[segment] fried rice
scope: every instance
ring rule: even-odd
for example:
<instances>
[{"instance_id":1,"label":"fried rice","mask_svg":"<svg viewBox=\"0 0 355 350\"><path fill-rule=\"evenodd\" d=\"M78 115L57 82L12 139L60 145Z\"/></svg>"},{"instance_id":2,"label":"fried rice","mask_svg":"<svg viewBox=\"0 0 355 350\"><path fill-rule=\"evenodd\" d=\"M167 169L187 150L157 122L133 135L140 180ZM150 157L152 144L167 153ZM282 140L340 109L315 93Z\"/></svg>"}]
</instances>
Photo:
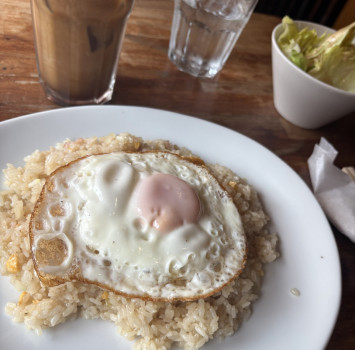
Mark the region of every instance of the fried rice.
<instances>
[{"instance_id":1,"label":"fried rice","mask_svg":"<svg viewBox=\"0 0 355 350\"><path fill-rule=\"evenodd\" d=\"M94 319L98 318L112 322L116 325L119 334L132 341L133 349L169 349L173 344L185 349L197 349L213 338L222 338L234 334L245 319L249 317L252 311L252 305L260 293L265 264L272 262L278 257L278 236L268 230L269 219L256 192L251 185L228 169L218 164L208 165L210 170L232 197L240 213L248 243L248 255L246 267L240 276L216 294L210 297L191 302L152 302L136 298L130 299L102 289L96 286L71 281L55 287L47 287L41 284L34 270L28 234L28 226L31 213L47 176L59 167L85 155L121 151L166 150L185 156L191 156L192 152L163 140L146 141L139 137L124 133L84 139L66 140L45 151L36 151L24 159L25 165L17 168L9 163L4 172L6 189L0 192L0 273L6 275L17 290L19 295L18 299L7 303L6 312L14 321L22 323L39 334L46 328L55 326L74 318Z\"/></svg>"}]
</instances>

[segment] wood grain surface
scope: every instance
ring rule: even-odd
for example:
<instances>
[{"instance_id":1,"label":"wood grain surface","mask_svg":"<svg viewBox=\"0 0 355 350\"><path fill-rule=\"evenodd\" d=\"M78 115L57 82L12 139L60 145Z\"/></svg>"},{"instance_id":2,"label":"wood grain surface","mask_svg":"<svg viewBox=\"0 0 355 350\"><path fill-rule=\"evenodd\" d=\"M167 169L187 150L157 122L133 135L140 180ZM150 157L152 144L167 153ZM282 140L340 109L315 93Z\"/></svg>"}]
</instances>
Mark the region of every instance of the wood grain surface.
<instances>
[{"instance_id":1,"label":"wood grain surface","mask_svg":"<svg viewBox=\"0 0 355 350\"><path fill-rule=\"evenodd\" d=\"M113 98L110 104L152 107L187 114L225 126L251 138L268 148L294 169L310 187L310 181L307 160L311 154L314 146L324 136L340 152L335 162L339 168L355 165L355 113L325 127L315 130L304 130L292 125L281 117L274 108L271 63L271 31L280 22L280 18L255 13L242 34L223 70L216 78L211 80L194 78L177 70L167 56L173 5L172 0L136 0L128 25L119 64L117 80ZM47 100L38 80L33 39L30 5L29 0L0 0L0 121L35 112L43 111L60 107ZM355 244L335 229L334 234L339 250L342 269L343 298L338 320L326 349L342 350L355 349Z\"/></svg>"}]
</instances>

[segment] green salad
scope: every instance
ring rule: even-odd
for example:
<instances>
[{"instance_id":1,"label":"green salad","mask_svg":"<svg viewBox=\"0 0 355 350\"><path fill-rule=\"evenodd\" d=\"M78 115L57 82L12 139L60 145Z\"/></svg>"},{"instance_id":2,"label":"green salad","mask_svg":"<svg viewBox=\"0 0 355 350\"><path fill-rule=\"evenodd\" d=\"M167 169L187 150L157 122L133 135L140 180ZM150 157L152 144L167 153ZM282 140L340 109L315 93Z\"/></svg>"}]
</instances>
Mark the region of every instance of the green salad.
<instances>
[{"instance_id":1,"label":"green salad","mask_svg":"<svg viewBox=\"0 0 355 350\"><path fill-rule=\"evenodd\" d=\"M282 19L283 31L277 41L279 46L283 52L293 63L306 72L318 79L324 82L349 92L355 93L355 43L353 42L355 37L355 22L339 30L332 34L325 33L319 37L314 29L304 28L300 30L290 17L287 16Z\"/></svg>"}]
</instances>

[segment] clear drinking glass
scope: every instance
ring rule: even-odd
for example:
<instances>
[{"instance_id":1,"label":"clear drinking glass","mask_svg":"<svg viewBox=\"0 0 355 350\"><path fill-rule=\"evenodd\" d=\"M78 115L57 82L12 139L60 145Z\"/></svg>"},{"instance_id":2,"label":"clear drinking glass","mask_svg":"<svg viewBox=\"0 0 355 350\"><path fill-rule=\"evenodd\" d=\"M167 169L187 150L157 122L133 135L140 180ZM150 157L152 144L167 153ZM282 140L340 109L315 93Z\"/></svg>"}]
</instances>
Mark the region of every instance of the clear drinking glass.
<instances>
[{"instance_id":1,"label":"clear drinking glass","mask_svg":"<svg viewBox=\"0 0 355 350\"><path fill-rule=\"evenodd\" d=\"M168 56L178 69L194 76L212 78L222 69L241 33L248 21L258 1L256 0L175 0L174 15L172 25Z\"/></svg>"},{"instance_id":2,"label":"clear drinking glass","mask_svg":"<svg viewBox=\"0 0 355 350\"><path fill-rule=\"evenodd\" d=\"M31 4L37 63L40 81L48 98L61 105L97 104L106 102L111 99L116 77L117 66L127 21L133 5L133 0L31 0Z\"/></svg>"}]
</instances>

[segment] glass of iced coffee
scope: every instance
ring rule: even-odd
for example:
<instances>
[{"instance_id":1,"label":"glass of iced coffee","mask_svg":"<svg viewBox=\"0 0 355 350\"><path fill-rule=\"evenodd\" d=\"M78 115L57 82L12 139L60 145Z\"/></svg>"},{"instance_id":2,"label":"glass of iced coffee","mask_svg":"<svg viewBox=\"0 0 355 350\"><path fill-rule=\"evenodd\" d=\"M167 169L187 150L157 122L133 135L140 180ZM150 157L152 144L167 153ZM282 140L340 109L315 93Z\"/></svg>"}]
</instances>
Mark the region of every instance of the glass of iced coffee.
<instances>
[{"instance_id":1,"label":"glass of iced coffee","mask_svg":"<svg viewBox=\"0 0 355 350\"><path fill-rule=\"evenodd\" d=\"M134 0L31 0L31 4L37 63L40 81L48 98L58 104L66 106L71 105L96 104L105 103L111 99L115 81L118 61L123 40L127 21L133 5Z\"/></svg>"}]
</instances>

